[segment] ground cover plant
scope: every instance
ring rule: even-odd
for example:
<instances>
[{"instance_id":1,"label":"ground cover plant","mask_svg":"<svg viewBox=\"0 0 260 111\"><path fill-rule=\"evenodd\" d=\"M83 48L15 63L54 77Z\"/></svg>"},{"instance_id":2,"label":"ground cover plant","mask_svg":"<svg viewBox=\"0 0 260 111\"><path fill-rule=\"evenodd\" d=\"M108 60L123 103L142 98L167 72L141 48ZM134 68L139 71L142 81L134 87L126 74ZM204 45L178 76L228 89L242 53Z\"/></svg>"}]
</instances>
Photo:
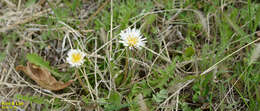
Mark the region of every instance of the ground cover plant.
<instances>
[{"instance_id":1,"label":"ground cover plant","mask_svg":"<svg viewBox=\"0 0 260 111\"><path fill-rule=\"evenodd\" d=\"M260 64L259 60L260 52L260 33L259 29L260 17L260 3L256 0L0 0L0 110L41 111L161 111L258 111L260 107Z\"/></svg>"}]
</instances>

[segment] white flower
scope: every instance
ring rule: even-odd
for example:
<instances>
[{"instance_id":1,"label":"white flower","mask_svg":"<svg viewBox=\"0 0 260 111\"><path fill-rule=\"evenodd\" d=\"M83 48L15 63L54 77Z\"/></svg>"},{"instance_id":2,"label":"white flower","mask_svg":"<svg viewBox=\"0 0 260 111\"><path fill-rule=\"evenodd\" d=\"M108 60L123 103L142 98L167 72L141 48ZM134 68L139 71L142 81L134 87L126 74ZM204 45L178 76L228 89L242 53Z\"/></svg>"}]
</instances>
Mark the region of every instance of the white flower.
<instances>
[{"instance_id":1,"label":"white flower","mask_svg":"<svg viewBox=\"0 0 260 111\"><path fill-rule=\"evenodd\" d=\"M84 63L84 57L87 55L85 53L77 49L71 49L68 53L68 57L66 58L68 63L73 67L76 66L74 67L78 67Z\"/></svg>"},{"instance_id":2,"label":"white flower","mask_svg":"<svg viewBox=\"0 0 260 111\"><path fill-rule=\"evenodd\" d=\"M142 38L142 36L139 29L137 29L133 28L133 29L128 28L122 31L121 32L120 34L121 38L120 36L121 41L118 42L123 43L123 45L130 48L131 49L135 48L140 49L145 46L145 38Z\"/></svg>"}]
</instances>

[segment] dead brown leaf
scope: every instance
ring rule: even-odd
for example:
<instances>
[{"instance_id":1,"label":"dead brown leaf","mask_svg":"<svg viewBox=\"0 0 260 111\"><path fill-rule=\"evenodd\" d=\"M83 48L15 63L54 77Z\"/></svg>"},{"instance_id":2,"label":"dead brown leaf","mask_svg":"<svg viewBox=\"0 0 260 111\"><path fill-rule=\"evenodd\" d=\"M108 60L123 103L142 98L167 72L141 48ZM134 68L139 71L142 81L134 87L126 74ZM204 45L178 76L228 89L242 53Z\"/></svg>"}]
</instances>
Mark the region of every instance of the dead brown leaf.
<instances>
[{"instance_id":1,"label":"dead brown leaf","mask_svg":"<svg viewBox=\"0 0 260 111\"><path fill-rule=\"evenodd\" d=\"M27 62L27 66L24 66L20 65L16 67L17 72L18 71L22 71L28 76L32 79L40 86L49 90L56 91L63 89L69 86L73 81L73 80L68 81L70 82L64 83L61 81L57 81L51 74L47 69L41 68L31 63Z\"/></svg>"}]
</instances>

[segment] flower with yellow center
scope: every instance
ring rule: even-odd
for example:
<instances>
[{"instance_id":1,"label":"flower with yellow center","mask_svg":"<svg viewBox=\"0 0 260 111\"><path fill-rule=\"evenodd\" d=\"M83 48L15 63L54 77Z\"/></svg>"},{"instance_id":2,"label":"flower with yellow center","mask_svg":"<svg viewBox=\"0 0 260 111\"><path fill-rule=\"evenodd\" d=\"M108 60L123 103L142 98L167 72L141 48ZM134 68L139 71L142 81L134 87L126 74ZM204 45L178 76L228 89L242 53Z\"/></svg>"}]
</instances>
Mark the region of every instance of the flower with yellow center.
<instances>
[{"instance_id":1,"label":"flower with yellow center","mask_svg":"<svg viewBox=\"0 0 260 111\"><path fill-rule=\"evenodd\" d=\"M68 57L66 58L68 63L73 67L76 66L74 67L78 67L84 63L84 58L86 54L83 52L77 49L71 49L68 53Z\"/></svg>"},{"instance_id":2,"label":"flower with yellow center","mask_svg":"<svg viewBox=\"0 0 260 111\"><path fill-rule=\"evenodd\" d=\"M140 30L134 28L132 29L128 28L126 29L120 32L122 33L118 34L120 35L120 39L122 39L118 42L123 43L123 45L130 48L131 49L135 48L140 49L145 46L145 38L142 38L142 36L140 32Z\"/></svg>"}]
</instances>

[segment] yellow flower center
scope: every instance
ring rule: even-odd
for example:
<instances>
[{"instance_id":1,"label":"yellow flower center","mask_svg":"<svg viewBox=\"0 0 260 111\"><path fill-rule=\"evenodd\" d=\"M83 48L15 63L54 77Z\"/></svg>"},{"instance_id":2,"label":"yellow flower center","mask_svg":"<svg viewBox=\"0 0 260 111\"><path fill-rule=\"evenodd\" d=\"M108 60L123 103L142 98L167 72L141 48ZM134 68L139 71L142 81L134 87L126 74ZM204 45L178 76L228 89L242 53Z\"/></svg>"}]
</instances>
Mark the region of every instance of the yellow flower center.
<instances>
[{"instance_id":1,"label":"yellow flower center","mask_svg":"<svg viewBox=\"0 0 260 111\"><path fill-rule=\"evenodd\" d=\"M138 42L138 38L137 37L129 36L127 39L129 45L131 46L135 46L137 43Z\"/></svg>"},{"instance_id":2,"label":"yellow flower center","mask_svg":"<svg viewBox=\"0 0 260 111\"><path fill-rule=\"evenodd\" d=\"M79 62L80 61L82 57L80 53L76 53L72 54L72 62L75 63Z\"/></svg>"}]
</instances>

